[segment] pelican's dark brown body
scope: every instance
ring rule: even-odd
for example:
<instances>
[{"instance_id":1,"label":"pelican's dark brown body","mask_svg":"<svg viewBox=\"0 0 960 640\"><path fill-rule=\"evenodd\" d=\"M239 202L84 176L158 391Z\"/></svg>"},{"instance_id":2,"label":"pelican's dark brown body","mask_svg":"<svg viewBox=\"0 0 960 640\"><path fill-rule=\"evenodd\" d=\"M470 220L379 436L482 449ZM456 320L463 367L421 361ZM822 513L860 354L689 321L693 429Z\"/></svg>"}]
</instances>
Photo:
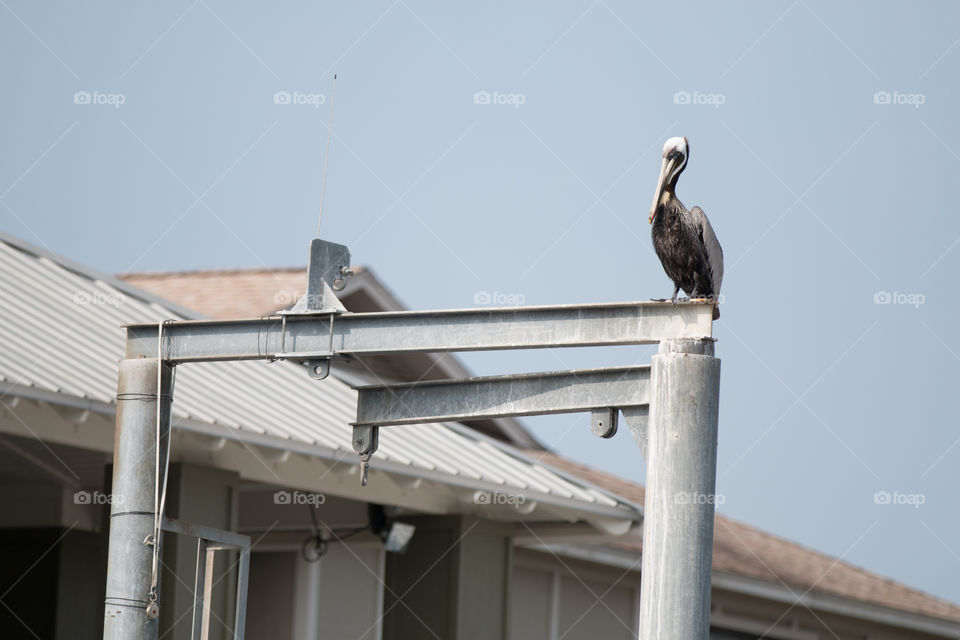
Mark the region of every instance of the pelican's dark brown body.
<instances>
[{"instance_id":1,"label":"pelican's dark brown body","mask_svg":"<svg viewBox=\"0 0 960 640\"><path fill-rule=\"evenodd\" d=\"M692 223L690 214L675 196L661 205L653 222L651 234L654 248L669 278L690 297L715 298L719 292L713 291L713 275L700 231Z\"/></svg>"},{"instance_id":2,"label":"pelican's dark brown body","mask_svg":"<svg viewBox=\"0 0 960 640\"><path fill-rule=\"evenodd\" d=\"M692 298L705 298L718 301L723 275L723 252L711 225L703 210L696 206L688 211L676 196L675 189L678 178L685 168L689 157L689 147L686 138L675 137L668 140L663 148L663 161L649 220L652 224L652 243L666 273L675 285L672 300L676 301L677 293L681 289ZM719 308L714 306L713 319L719 318Z\"/></svg>"}]
</instances>

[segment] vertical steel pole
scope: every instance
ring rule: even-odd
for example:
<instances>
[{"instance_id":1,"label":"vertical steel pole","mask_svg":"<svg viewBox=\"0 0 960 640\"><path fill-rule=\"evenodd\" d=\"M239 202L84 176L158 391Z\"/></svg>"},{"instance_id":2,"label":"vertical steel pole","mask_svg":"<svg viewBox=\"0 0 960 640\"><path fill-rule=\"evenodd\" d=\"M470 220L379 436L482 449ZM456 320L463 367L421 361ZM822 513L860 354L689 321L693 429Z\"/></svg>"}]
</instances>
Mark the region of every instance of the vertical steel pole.
<instances>
[{"instance_id":1,"label":"vertical steel pole","mask_svg":"<svg viewBox=\"0 0 960 640\"><path fill-rule=\"evenodd\" d=\"M659 354L652 358L650 411L643 535L640 629L640 638L647 640L705 640L709 635L711 573L714 521L720 368L720 361L714 357L713 341L680 339L661 341Z\"/></svg>"},{"instance_id":2,"label":"vertical steel pole","mask_svg":"<svg viewBox=\"0 0 960 640\"><path fill-rule=\"evenodd\" d=\"M158 620L147 616L148 597L151 584L153 547L147 543L154 533L154 522L157 437L158 367L162 367L159 396L162 402L160 420L161 461L165 461L169 438L172 383L172 367L162 364L156 359L122 359L119 369L111 511L103 640L156 640L158 635Z\"/></svg>"}]
</instances>

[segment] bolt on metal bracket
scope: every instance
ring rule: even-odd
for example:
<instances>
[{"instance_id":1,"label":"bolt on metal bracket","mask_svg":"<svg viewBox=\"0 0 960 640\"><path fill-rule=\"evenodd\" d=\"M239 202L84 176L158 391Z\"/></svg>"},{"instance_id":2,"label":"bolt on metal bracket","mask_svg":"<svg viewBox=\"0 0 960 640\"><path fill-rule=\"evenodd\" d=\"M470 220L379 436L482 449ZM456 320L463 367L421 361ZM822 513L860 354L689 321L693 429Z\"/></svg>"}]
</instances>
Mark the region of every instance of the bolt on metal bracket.
<instances>
[{"instance_id":1,"label":"bolt on metal bracket","mask_svg":"<svg viewBox=\"0 0 960 640\"><path fill-rule=\"evenodd\" d=\"M591 413L591 423L590 428L593 435L603 438L608 439L612 437L616 434L618 427L618 419L619 409L615 408L609 408L605 409L594 409Z\"/></svg>"},{"instance_id":2,"label":"bolt on metal bracket","mask_svg":"<svg viewBox=\"0 0 960 640\"><path fill-rule=\"evenodd\" d=\"M306 364L308 369L308 375L315 380L324 380L329 374L331 361L329 357L327 358L312 360L308 360Z\"/></svg>"}]
</instances>

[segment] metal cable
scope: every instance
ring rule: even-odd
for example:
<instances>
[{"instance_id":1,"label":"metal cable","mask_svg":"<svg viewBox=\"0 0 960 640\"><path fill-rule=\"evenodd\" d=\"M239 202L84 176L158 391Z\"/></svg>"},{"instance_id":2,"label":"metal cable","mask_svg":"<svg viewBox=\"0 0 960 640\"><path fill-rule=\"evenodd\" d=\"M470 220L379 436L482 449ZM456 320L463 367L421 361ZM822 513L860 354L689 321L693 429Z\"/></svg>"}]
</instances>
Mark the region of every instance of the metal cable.
<instances>
[{"instance_id":1,"label":"metal cable","mask_svg":"<svg viewBox=\"0 0 960 640\"><path fill-rule=\"evenodd\" d=\"M162 427L162 409L164 400L172 400L172 394L161 394L163 369L163 326L170 320L165 320L158 323L157 386L157 394L152 394L157 400L156 452L155 459L155 501L151 582L149 593L149 600L154 603L157 599L157 587L158 583L160 543L162 524L162 519L165 506L170 455L172 444L172 423L167 433L167 446L163 472L162 485L160 478L160 447ZM171 389L173 384L174 371L171 371ZM172 422L172 405L171 407L171 424Z\"/></svg>"}]
</instances>

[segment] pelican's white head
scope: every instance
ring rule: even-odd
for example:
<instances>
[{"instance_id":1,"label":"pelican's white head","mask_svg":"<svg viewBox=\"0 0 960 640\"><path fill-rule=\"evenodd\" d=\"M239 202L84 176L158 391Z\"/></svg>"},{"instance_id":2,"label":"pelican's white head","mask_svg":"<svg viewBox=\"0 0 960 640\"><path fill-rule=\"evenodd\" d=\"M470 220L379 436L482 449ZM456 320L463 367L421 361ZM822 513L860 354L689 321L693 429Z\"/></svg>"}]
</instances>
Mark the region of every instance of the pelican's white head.
<instances>
[{"instance_id":1,"label":"pelican's white head","mask_svg":"<svg viewBox=\"0 0 960 640\"><path fill-rule=\"evenodd\" d=\"M665 159L668 155L675 152L680 153L685 156L687 155L687 149L688 145L686 137L671 137L665 142L662 154Z\"/></svg>"},{"instance_id":2,"label":"pelican's white head","mask_svg":"<svg viewBox=\"0 0 960 640\"><path fill-rule=\"evenodd\" d=\"M650 224L654 220L660 199L665 187L669 185L673 186L678 175L685 168L689 155L688 140L684 137L671 137L665 142L662 153L662 163L657 187L652 205L649 220Z\"/></svg>"}]
</instances>

